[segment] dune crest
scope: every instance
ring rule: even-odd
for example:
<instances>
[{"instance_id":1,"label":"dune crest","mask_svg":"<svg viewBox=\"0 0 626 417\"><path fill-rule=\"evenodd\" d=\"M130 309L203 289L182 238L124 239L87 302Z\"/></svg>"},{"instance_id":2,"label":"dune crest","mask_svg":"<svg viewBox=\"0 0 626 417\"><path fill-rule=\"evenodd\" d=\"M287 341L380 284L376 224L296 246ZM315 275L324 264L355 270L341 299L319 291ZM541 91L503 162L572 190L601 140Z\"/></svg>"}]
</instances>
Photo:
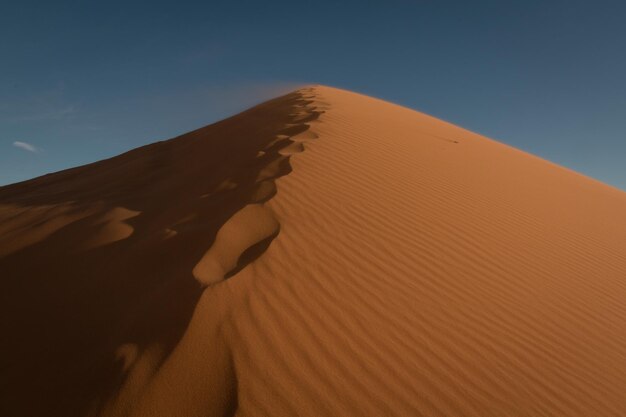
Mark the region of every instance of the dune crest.
<instances>
[{"instance_id":1,"label":"dune crest","mask_svg":"<svg viewBox=\"0 0 626 417\"><path fill-rule=\"evenodd\" d=\"M328 87L311 86L263 104L217 124L107 160L0 189L0 272L3 282L1 331L8 336L1 369L6 370L0 393L0 413L15 416L384 416L614 416L626 414L626 208L626 194L569 170L426 115L387 102Z\"/></svg>"},{"instance_id":2,"label":"dune crest","mask_svg":"<svg viewBox=\"0 0 626 417\"><path fill-rule=\"evenodd\" d=\"M94 222L94 227L98 229L84 242L80 245L82 250L87 250L128 238L133 233L134 229L125 221L140 214L140 212L126 209L121 207L115 207L107 212Z\"/></svg>"}]
</instances>

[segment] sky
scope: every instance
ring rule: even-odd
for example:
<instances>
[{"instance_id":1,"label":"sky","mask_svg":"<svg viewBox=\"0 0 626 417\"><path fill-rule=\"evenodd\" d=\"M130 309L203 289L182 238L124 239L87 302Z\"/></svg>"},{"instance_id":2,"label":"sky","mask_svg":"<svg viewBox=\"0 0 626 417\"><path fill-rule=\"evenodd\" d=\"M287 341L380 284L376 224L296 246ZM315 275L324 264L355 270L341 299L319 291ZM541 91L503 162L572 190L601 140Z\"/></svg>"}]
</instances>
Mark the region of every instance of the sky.
<instances>
[{"instance_id":1,"label":"sky","mask_svg":"<svg viewBox=\"0 0 626 417\"><path fill-rule=\"evenodd\" d=\"M363 93L407 106L532 153L622 189L626 186L626 1L590 1L444 1L395 0L377 1L117 1L0 1L0 186L102 159L151 142L167 139L216 121L304 84L324 84Z\"/></svg>"}]
</instances>

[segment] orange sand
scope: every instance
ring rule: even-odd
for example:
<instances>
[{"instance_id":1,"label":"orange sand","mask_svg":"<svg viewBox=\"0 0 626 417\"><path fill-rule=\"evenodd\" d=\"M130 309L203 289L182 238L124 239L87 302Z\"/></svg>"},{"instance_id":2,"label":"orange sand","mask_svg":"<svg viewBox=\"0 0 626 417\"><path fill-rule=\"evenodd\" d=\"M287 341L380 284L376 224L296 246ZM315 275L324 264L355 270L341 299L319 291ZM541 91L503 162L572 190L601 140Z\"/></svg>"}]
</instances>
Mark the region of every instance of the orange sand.
<instances>
[{"instance_id":1,"label":"orange sand","mask_svg":"<svg viewBox=\"0 0 626 417\"><path fill-rule=\"evenodd\" d=\"M100 162L0 188L0 327L3 337L0 367L0 415L15 416L522 416L625 416L626 404L626 193L535 157L428 116L389 103L329 87L314 86L268 102L219 123Z\"/></svg>"}]
</instances>

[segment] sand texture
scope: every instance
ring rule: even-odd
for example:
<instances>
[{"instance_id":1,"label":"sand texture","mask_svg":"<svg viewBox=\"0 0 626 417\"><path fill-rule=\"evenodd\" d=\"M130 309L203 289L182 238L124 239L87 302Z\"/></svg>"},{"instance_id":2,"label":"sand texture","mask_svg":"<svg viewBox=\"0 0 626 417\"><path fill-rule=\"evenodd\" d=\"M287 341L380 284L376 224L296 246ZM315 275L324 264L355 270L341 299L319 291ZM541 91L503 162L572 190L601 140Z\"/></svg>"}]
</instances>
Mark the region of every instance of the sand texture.
<instances>
[{"instance_id":1,"label":"sand texture","mask_svg":"<svg viewBox=\"0 0 626 417\"><path fill-rule=\"evenodd\" d=\"M626 416L626 194L587 177L424 114L369 97L324 86L312 86L295 91L213 125L106 160L0 188L0 416L178 417L239 416L578 416L583 417Z\"/></svg>"}]
</instances>

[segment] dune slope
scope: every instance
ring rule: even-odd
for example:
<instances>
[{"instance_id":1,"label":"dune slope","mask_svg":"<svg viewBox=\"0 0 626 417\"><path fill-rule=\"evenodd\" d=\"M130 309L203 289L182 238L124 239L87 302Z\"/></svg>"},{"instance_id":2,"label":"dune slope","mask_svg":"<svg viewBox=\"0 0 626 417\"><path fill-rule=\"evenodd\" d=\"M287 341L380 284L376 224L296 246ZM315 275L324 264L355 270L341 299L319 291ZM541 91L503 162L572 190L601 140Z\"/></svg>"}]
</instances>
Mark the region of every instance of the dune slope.
<instances>
[{"instance_id":1,"label":"dune slope","mask_svg":"<svg viewBox=\"0 0 626 417\"><path fill-rule=\"evenodd\" d=\"M626 409L626 194L566 169L423 114L365 96L316 85L263 104L234 117L180 137L138 149L112 159L0 188L0 250L2 357L0 388L0 415L115 416L621 416Z\"/></svg>"}]
</instances>

